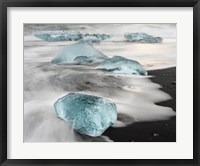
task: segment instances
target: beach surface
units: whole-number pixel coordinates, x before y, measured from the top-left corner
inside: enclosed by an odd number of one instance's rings
[[[168,120],[159,121],[141,122],[134,123],[126,127],[118,128],[110,128],[103,134],[109,137],[111,139],[118,142],[150,142],[175,142],[176,140],[176,117],[173,117]],[[172,107],[174,112],[176,112],[176,69],[174,66],[173,68],[169,68],[160,70],[155,70],[149,71],[149,75],[154,76],[149,79],[158,84],[162,85],[161,91],[162,90],[171,95],[172,99],[163,102],[157,103],[159,105],[168,107]]]

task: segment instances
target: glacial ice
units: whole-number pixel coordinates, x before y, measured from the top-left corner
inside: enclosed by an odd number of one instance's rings
[[[112,58],[108,59],[105,60],[100,63],[96,68],[97,69],[106,71],[110,71],[115,73],[128,74],[145,75],[147,75],[147,72],[139,62],[132,60],[119,56],[113,56]]]
[[[125,33],[124,36],[127,40],[128,41],[132,42],[147,43],[158,43],[162,42],[163,39],[160,37],[155,37],[146,33]]]
[[[85,36],[87,37],[82,37],[84,38],[80,39],[80,42],[89,43],[98,43],[102,41],[102,39],[94,36]]]
[[[48,31],[44,32],[38,32],[34,34],[34,36],[45,41],[51,42],[56,41],[78,41],[90,43],[100,42],[101,41],[110,38],[110,35],[102,34],[87,34],[89,33],[84,34],[77,32],[72,32],[56,31]]]
[[[76,43],[74,44],[68,45],[61,49],[53,59],[51,62],[51,63],[56,64],[84,64],[94,62],[100,62],[106,59],[108,57],[104,55],[104,54],[97,50],[91,45],[84,43]]]
[[[100,136],[109,126],[113,126],[117,120],[117,109],[116,105],[108,100],[103,98],[90,95],[81,94],[77,93],[69,93],[69,94],[57,100],[54,105],[57,116],[66,121],[70,123],[75,130],[82,134],[87,135],[94,137]]]
[[[93,62],[93,61],[90,57],[84,56],[79,56],[74,59],[74,63],[79,65],[84,64],[89,64]]]
[[[81,34],[79,33],[72,33],[74,32],[67,33],[60,31],[53,32],[49,31],[45,32],[38,32],[34,34],[34,36],[45,41],[51,42],[56,41],[76,41],[81,39]]]
[[[102,34],[87,34],[83,35],[83,36],[80,40],[80,42],[93,43],[98,43],[102,41],[102,40],[106,40],[106,39],[110,38],[110,35]]]

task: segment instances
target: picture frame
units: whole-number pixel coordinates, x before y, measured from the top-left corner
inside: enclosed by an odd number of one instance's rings
[[[1,23],[0,34],[1,38],[0,47],[1,53],[0,60],[1,72],[0,76],[1,84],[0,88],[1,96],[0,102],[1,108],[0,113],[1,117],[0,128],[0,162],[2,166],[16,165],[36,165],[40,166],[45,165],[108,165],[139,165],[143,166],[164,165],[166,166],[171,165],[182,165],[189,166],[196,165],[196,166],[200,165],[200,155],[199,157],[200,149],[200,125],[199,120],[200,116],[199,111],[199,95],[200,91],[199,87],[200,79],[199,80],[200,67],[199,66],[200,62],[199,58],[200,54],[200,20],[199,22],[200,14],[200,4],[199,0],[163,0],[165,1],[157,0],[125,0],[127,1],[118,0],[114,1],[110,0],[99,0],[95,1],[89,0],[30,0],[26,1],[22,0],[2,0],[0,6],[0,17]],[[8,126],[7,121],[7,112],[8,108],[7,101],[8,94],[7,90],[9,82],[7,80],[8,67],[7,64],[8,57],[7,56],[8,51],[7,48],[7,29],[9,28],[7,25],[7,11],[8,7],[33,7],[37,8],[42,7],[105,7],[193,7],[193,74],[193,132],[193,159],[105,159],[61,159],[7,159],[7,134],[7,130]]]

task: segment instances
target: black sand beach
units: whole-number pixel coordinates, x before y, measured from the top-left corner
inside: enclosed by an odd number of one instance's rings
[[[109,129],[105,131],[104,135],[108,136],[111,140],[118,142],[176,142],[176,117],[174,117],[169,120],[162,121],[142,122],[138,122],[131,125],[127,127],[117,128],[109,128]],[[154,76],[150,79],[154,82],[162,85],[161,91],[162,90],[171,95],[172,99],[159,103],[155,103],[162,106],[171,107],[175,112],[176,110],[176,68],[174,67],[172,68],[165,69],[161,70],[158,70],[148,71],[149,75]]]

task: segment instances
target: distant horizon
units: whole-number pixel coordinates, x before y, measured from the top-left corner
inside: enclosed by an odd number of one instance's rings
[[[94,23],[82,24],[72,24],[66,23],[68,24],[24,24],[24,35],[29,35],[36,32],[41,31],[57,31],[74,32],[87,33],[94,34],[92,33],[108,34],[117,36],[120,35],[124,35],[125,33],[129,33],[142,32],[147,33],[151,35],[159,36],[163,38],[168,38],[175,39],[176,37],[176,24],[174,23],[165,23],[159,24],[161,23],[149,24],[129,23],[125,24],[115,23],[112,24],[108,23],[100,23],[92,24]]]

